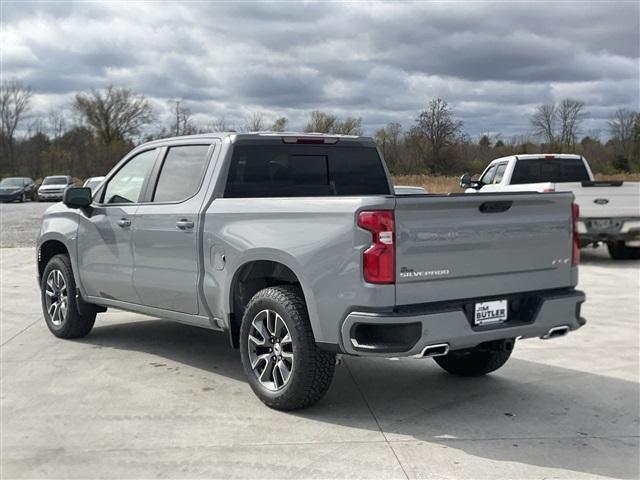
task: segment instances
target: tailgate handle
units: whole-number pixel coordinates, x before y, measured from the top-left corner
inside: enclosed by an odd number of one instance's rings
[[[499,213],[504,212],[510,209],[512,205],[512,201],[493,201],[489,202],[484,202],[479,206],[479,210],[483,213]]]

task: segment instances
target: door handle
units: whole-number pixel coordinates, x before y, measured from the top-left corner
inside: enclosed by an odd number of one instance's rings
[[[483,213],[499,213],[504,212],[510,209],[512,205],[512,201],[492,201],[488,202],[484,202],[479,206],[479,210]]]
[[[181,230],[190,230],[194,228],[194,222],[186,219],[182,219],[176,222],[176,227]]]
[[[126,228],[131,226],[131,220],[127,218],[121,218],[117,223],[119,227]]]

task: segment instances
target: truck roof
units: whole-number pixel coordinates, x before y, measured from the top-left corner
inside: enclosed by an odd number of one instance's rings
[[[550,153],[539,153],[537,154],[519,154],[502,157],[496,159],[491,162],[491,164],[498,162],[509,161],[513,159],[520,160],[525,160],[538,159],[542,157],[549,157],[565,159],[579,159],[583,156],[576,154]]]
[[[274,132],[270,131],[258,132],[216,132],[191,135],[177,136],[154,140],[146,143],[144,145],[160,144],[169,142],[191,140],[229,139],[232,144],[241,141],[251,143],[256,141],[275,140],[282,141],[281,138],[324,139],[335,139],[337,142],[326,142],[326,144],[336,143],[351,142],[362,144],[376,144],[371,137],[353,135],[333,134],[310,132]]]

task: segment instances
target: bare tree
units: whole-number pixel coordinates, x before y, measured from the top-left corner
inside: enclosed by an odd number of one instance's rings
[[[332,133],[337,120],[336,116],[320,111],[314,111],[310,113],[310,118],[304,129],[305,132],[326,133]]]
[[[447,146],[453,144],[461,132],[463,127],[463,122],[455,119],[453,113],[445,100],[438,98],[429,102],[428,108],[420,113],[416,120],[418,131],[429,141],[432,156],[436,166],[441,167],[440,163],[442,149]]]
[[[375,140],[381,150],[387,164],[391,167],[399,166],[398,164],[400,160],[399,149],[402,133],[402,124],[395,122],[387,124],[384,128],[379,129],[375,134]]]
[[[174,111],[175,115],[171,128],[171,130],[175,136],[188,135],[198,133],[198,129],[191,121],[192,114],[190,109],[183,106],[182,101],[178,99],[174,100],[170,100],[169,103],[174,103],[175,107]]]
[[[634,130],[634,123],[638,113],[628,109],[623,108],[616,111],[608,122],[610,134],[617,148],[626,158],[630,158],[633,150]]]
[[[55,139],[60,137],[64,134],[67,129],[67,123],[64,112],[63,108],[55,108],[51,107],[49,111],[47,117],[47,130],[50,136]]]
[[[584,102],[568,98],[561,101],[557,108],[558,119],[560,123],[560,143],[569,150],[575,146],[580,127],[582,122],[587,115],[584,111]]]
[[[280,117],[275,120],[273,124],[271,125],[270,130],[276,132],[282,132],[286,131],[288,124],[288,119],[285,117]]]
[[[538,136],[544,139],[544,141],[553,147],[556,142],[556,131],[557,117],[556,106],[555,102],[550,104],[544,104],[537,107],[536,110],[531,119],[531,123],[534,129],[534,133]]]
[[[244,124],[244,130],[248,132],[257,132],[266,130],[266,125],[263,113],[257,112],[253,112],[245,117]]]
[[[635,163],[637,168],[640,169],[640,112],[635,115],[634,121],[633,132],[632,136],[633,148],[633,160]]]
[[[228,124],[223,116],[214,119],[207,125],[206,130],[212,132],[226,132],[232,130],[232,126]]]
[[[480,138],[478,142],[478,145],[482,148],[487,149],[491,147],[492,145],[492,140],[489,134],[483,134]]]
[[[20,82],[15,80],[4,81],[0,87],[0,134],[2,135],[3,153],[8,157],[11,170],[14,174],[18,172],[15,159],[15,133],[21,121],[28,111],[31,97],[33,93],[30,87],[24,85]]]
[[[142,95],[137,95],[128,89],[111,85],[103,90],[93,90],[87,93],[77,93],[73,107],[93,129],[104,144],[108,145],[117,140],[128,140],[132,136],[138,134],[142,126],[151,123],[153,119],[153,112],[150,102]]]
[[[331,132],[332,133],[347,135],[362,135],[362,118],[348,117],[343,120],[335,123]]]
[[[320,111],[312,111],[308,122],[304,129],[305,132],[342,134],[347,135],[362,135],[362,118],[348,117],[343,120],[339,120],[337,116]]]

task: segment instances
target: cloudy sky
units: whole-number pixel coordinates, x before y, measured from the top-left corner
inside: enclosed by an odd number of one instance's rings
[[[112,84],[129,87],[151,98],[160,121],[169,124],[168,101],[179,97],[192,110],[195,122],[202,124],[217,116],[237,125],[251,112],[262,112],[267,117],[288,116],[292,128],[302,128],[310,111],[318,108],[342,116],[361,116],[367,134],[393,120],[410,127],[420,109],[433,97],[446,98],[472,137],[484,132],[500,132],[504,138],[530,129],[528,118],[536,105],[570,96],[585,101],[590,118],[582,130],[606,137],[606,119],[619,107],[639,109],[639,2],[425,3],[312,3],[200,2],[184,3],[52,2],[37,4],[2,2],[2,78],[17,78],[32,86],[36,93],[33,113],[46,112],[52,107],[69,104],[75,92]]]

